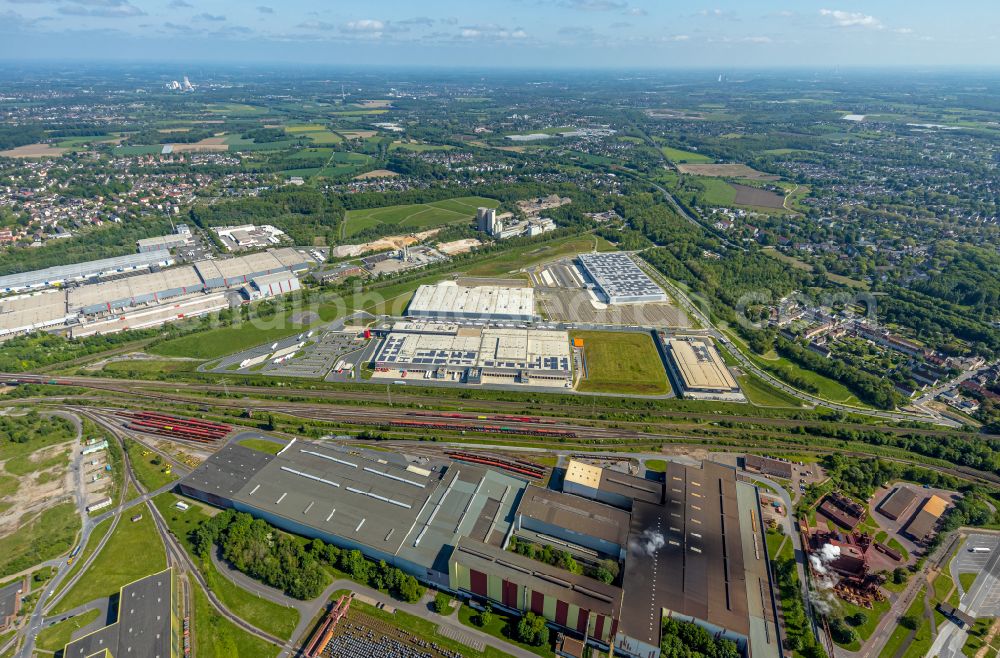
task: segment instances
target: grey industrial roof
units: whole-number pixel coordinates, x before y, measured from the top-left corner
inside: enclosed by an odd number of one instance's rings
[[[5,620],[13,615],[17,606],[17,598],[24,585],[23,577],[9,584],[0,590],[0,629],[3,629]]]
[[[0,277],[0,290],[39,286],[51,281],[61,281],[87,278],[107,272],[145,267],[173,260],[168,250],[157,250],[151,252],[131,254],[123,256],[74,264],[56,266],[40,270],[19,273]]]
[[[183,486],[225,498],[241,505],[311,527],[320,533],[341,537],[421,565],[447,570],[447,557],[442,548],[457,541],[458,536],[469,534],[500,545],[510,526],[513,509],[526,483],[506,475],[470,465],[445,462],[427,471],[388,459],[375,459],[317,443],[296,441],[275,457],[232,443],[221,449],[184,479]]]
[[[908,487],[898,486],[884,499],[878,509],[884,514],[894,519],[899,519],[908,509],[913,504],[917,497],[916,493]]]
[[[623,585],[627,595],[620,628],[627,636],[655,645],[659,644],[661,610],[666,609],[702,620],[745,636],[749,633],[748,608],[740,527],[741,515],[737,500],[736,470],[707,461],[700,468],[669,461],[666,474],[665,504],[654,504],[638,501],[634,504]]]
[[[172,570],[168,569],[122,587],[118,607],[118,620],[109,626],[84,636],[67,644],[63,654],[65,658],[85,658],[106,650],[113,656],[130,656],[148,658],[170,658],[172,637],[171,631],[172,607]]]
[[[114,302],[133,298],[150,296],[173,290],[185,288],[192,293],[202,289],[203,283],[191,265],[146,274],[122,278],[89,285],[83,285],[68,290],[68,302],[71,309],[84,308],[98,304]]]
[[[602,470],[599,489],[649,503],[660,503],[663,498],[663,482],[650,480],[605,468]]]
[[[588,499],[535,486],[528,486],[523,495],[516,513],[562,528],[614,543],[620,546],[626,545],[629,528],[629,516],[628,512]]]

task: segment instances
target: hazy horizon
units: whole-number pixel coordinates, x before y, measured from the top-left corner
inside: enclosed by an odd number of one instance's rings
[[[392,66],[447,68],[460,64],[462,68],[638,69],[727,68],[956,68],[988,68],[1000,66],[1000,6],[981,0],[957,0],[946,6],[918,6],[898,0],[873,0],[863,3],[760,0],[749,5],[733,0],[684,4],[636,0],[507,0],[500,2],[459,3],[452,0],[429,0],[419,5],[392,0],[333,6],[305,0],[268,4],[268,0],[248,4],[227,0],[0,0],[0,61],[265,63],[343,67]]]

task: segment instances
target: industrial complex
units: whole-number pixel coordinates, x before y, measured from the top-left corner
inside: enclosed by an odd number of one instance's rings
[[[230,442],[179,483],[181,493],[217,506],[247,512],[285,530],[363,552],[370,559],[383,560],[435,587],[515,613],[534,612],[569,636],[631,657],[656,658],[664,615],[701,625],[716,636],[733,640],[749,657],[776,658],[782,653],[757,491],[753,485],[738,480],[735,469],[710,462],[697,466],[669,463],[664,483],[571,461],[562,491],[529,485],[521,474],[498,459],[491,467],[446,459],[422,459],[416,464],[397,454],[353,450],[305,441],[291,441],[275,456]],[[569,552],[583,566],[603,560],[619,564],[621,574],[608,583],[512,551],[513,544],[550,545]]]
[[[447,323],[397,322],[385,337],[373,359],[376,376],[391,378],[417,376],[429,379],[459,381],[467,383],[516,383],[566,387],[571,383],[571,361],[568,334],[564,331],[519,328],[471,326]]]
[[[606,303],[617,304],[669,301],[665,293],[635,262],[627,253],[619,252],[581,254],[578,259],[583,270]]]
[[[233,258],[199,261],[189,265],[160,269],[173,262],[168,251],[153,251],[126,257],[15,275],[21,283],[28,284],[21,293],[0,299],[0,339],[37,330],[64,331],[75,337],[155,326],[180,318],[194,317],[226,308],[232,304],[299,290],[298,274],[309,268],[310,260],[294,248],[280,248]],[[9,285],[14,285],[12,277],[5,277]],[[40,288],[36,291],[27,291],[27,287]],[[230,300],[226,293],[236,294]]]

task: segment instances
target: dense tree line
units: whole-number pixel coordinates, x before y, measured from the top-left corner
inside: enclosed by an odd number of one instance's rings
[[[218,550],[220,556],[240,571],[273,587],[280,589],[292,597],[305,600],[317,597],[330,580],[324,567],[332,567],[344,572],[357,582],[388,592],[402,600],[412,602],[419,600],[424,591],[415,578],[383,562],[375,563],[366,559],[359,550],[342,550],[317,538],[307,542],[282,532],[261,519],[230,509],[204,521],[192,531],[189,538],[196,553],[207,560],[213,550]]]
[[[40,247],[28,249],[10,248],[0,253],[0,275],[46,268],[54,266],[125,255],[135,253],[135,244],[138,239],[171,233],[169,220],[157,218],[119,224],[114,224],[83,230],[67,239],[49,241]]]
[[[704,628],[696,624],[678,621],[670,617],[663,619],[661,637],[661,655],[667,658],[739,658],[741,654],[736,644],[730,640],[723,638],[716,638]]]

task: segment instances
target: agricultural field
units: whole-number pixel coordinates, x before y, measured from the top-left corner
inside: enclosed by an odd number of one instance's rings
[[[470,221],[475,215],[478,207],[496,208],[499,204],[497,200],[480,197],[461,197],[425,204],[413,204],[370,209],[348,211],[344,220],[343,231],[345,237],[350,237],[370,228],[382,226],[392,226],[399,230],[417,231],[444,225]]]
[[[783,208],[784,202],[784,196],[775,193],[769,190],[746,185],[736,184],[730,184],[736,190],[735,201],[737,205],[771,209],[779,209]]]
[[[664,395],[670,392],[667,376],[661,359],[650,335],[646,333],[580,331],[571,333],[571,339],[583,339],[586,374],[581,376],[576,390],[583,392],[647,395]]]
[[[758,171],[743,164],[693,164],[678,164],[677,168],[679,172],[692,175],[721,178],[742,178],[752,180],[775,181],[778,177]]]
[[[710,157],[699,153],[678,149],[671,147],[666,146],[659,148],[665,157],[675,164],[709,164],[715,161]]]

